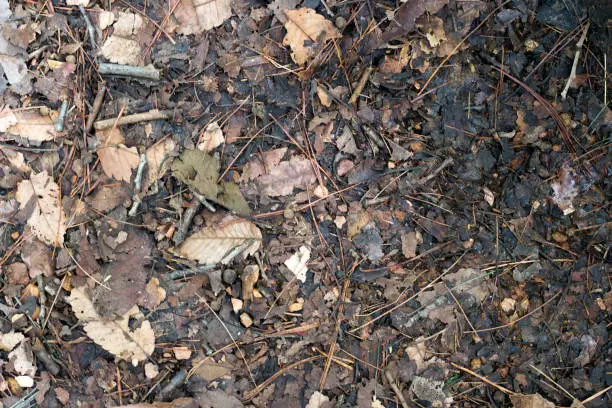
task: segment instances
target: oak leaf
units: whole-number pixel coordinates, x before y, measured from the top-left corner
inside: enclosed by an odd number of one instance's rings
[[[120,358],[130,361],[134,364],[145,359],[153,353],[155,346],[155,334],[148,320],[144,320],[138,328],[132,330],[129,323],[130,318],[143,316],[136,305],[129,311],[113,320],[103,319],[97,312],[92,301],[84,288],[75,287],[71,292],[69,302],[76,316],[83,325],[85,331],[92,340],[107,351]]]
[[[340,34],[332,23],[314,10],[306,7],[295,10],[285,10],[285,14],[287,18],[285,25],[287,33],[283,40],[283,45],[289,45],[292,50],[291,56],[294,62],[300,65],[304,64],[317,53],[317,49],[315,45],[323,45],[328,41],[335,38],[339,38]]]
[[[261,244],[262,238],[261,232],[257,226],[249,221],[232,215],[228,215],[215,225],[206,227],[188,237],[179,247],[174,250],[174,254],[188,259],[195,260],[202,264],[212,265],[220,263],[227,264],[235,257],[241,254],[244,259],[258,250]]]
[[[25,180],[19,183],[15,197],[20,203],[20,210],[32,205],[32,212],[28,219],[27,223],[31,228],[34,235],[46,243],[55,246],[61,246],[64,241],[64,235],[66,231],[66,217],[61,206],[59,185],[44,171],[37,174],[32,174],[29,180]]]

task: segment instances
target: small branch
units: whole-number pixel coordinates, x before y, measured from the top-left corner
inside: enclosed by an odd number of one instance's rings
[[[147,162],[146,154],[143,151],[140,156],[140,160],[135,179],[135,188],[138,193],[141,190],[142,186],[142,180],[143,176],[144,168]]]
[[[96,47],[96,30],[92,24],[86,13],[86,11],[83,5],[79,5],[79,9],[85,21],[88,31],[90,37],[90,41],[93,49],[97,48]]]
[[[143,67],[137,66],[124,65],[107,63],[100,63],[98,66],[98,70],[101,75],[117,75],[131,77],[148,79],[158,81],[161,76],[160,72],[151,64]]]
[[[454,367],[471,375],[492,386],[496,388],[502,392],[509,395],[516,395],[516,393],[502,386],[497,384],[486,378],[476,373],[471,370],[451,362],[450,364]]]
[[[118,126],[137,123],[147,121],[162,119],[169,119],[173,117],[174,111],[172,110],[152,110],[148,112],[141,113],[125,116],[118,118],[114,118],[101,120],[94,123],[94,128],[97,130],[101,130],[113,127],[115,124]]]
[[[178,229],[173,236],[174,245],[178,245],[184,241],[185,237],[195,215],[201,207],[201,202],[197,197],[192,200],[189,207],[185,211]]]
[[[373,67],[372,66],[368,66],[364,71],[353,93],[350,98],[348,103],[353,106],[356,102],[368,81],[370,76],[373,71]]]
[[[441,165],[429,174],[426,176],[414,181],[413,185],[422,185],[426,183],[437,176],[443,169],[447,167],[451,164],[453,163],[453,159],[449,157],[443,161]]]
[[[409,408],[409,406],[402,393],[402,392],[397,385],[394,377],[390,370],[386,370],[384,371],[385,377],[389,383],[389,384],[399,400],[403,408]]]
[[[202,265],[195,268],[179,270],[177,270],[163,275],[168,279],[173,280],[185,277],[192,275],[195,275],[206,272],[210,270],[215,269],[216,265]]]
[[[581,53],[581,49],[586,38],[590,23],[591,22],[587,22],[582,35],[576,45],[576,50],[573,63],[570,74],[564,89],[561,93],[562,100],[566,99],[569,88],[576,77],[576,71],[579,59]]]
[[[99,113],[103,103],[106,91],[106,85],[103,81],[98,84],[98,91],[94,100],[94,102],[87,121],[86,128],[87,133],[91,132],[94,125],[95,120]]]

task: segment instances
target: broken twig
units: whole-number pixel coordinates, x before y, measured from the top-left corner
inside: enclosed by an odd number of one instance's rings
[[[147,121],[162,119],[171,119],[175,111],[171,110],[152,110],[147,112],[124,116],[119,118],[114,118],[101,120],[94,123],[94,128],[97,130],[103,130],[115,126],[115,124],[118,126],[137,123]]]
[[[96,29],[95,29],[87,15],[86,11],[83,5],[79,5],[79,9],[85,21],[88,31],[92,48],[96,49]]]
[[[349,100],[349,105],[354,105],[359,97],[359,96],[365,87],[373,70],[373,66],[368,66],[363,72],[357,85],[354,90],[354,91]]]
[[[69,101],[66,99],[64,99],[60,108],[59,114],[54,125],[54,129],[59,132],[63,131],[64,129],[64,123],[66,115],[68,111]]]
[[[565,87],[561,93],[562,100],[565,100],[567,96],[568,91],[572,83],[576,77],[576,71],[583,44],[586,38],[587,34],[590,24],[588,21],[584,29],[582,35],[576,45],[576,49],[573,63],[570,74],[566,83]]]
[[[89,133],[92,129],[94,125],[95,120],[101,109],[104,98],[106,91],[106,86],[105,82],[100,82],[98,85],[98,91],[95,97],[92,108],[89,115],[86,126],[86,132]]]
[[[124,65],[108,63],[99,63],[98,70],[101,75],[117,75],[131,77],[148,79],[158,81],[161,76],[160,72],[151,64],[143,67],[137,66]]]

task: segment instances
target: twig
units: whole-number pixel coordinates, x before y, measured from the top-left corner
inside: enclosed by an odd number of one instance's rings
[[[201,206],[200,200],[196,196],[192,201],[189,206],[184,213],[179,227],[172,237],[175,245],[179,245],[184,241],[185,237],[195,215],[199,210]]]
[[[39,323],[43,319],[47,320],[45,318],[46,311],[45,306],[47,300],[46,298],[46,294],[44,288],[43,274],[40,274],[36,276],[37,284],[40,296],[39,298],[40,304],[40,310],[38,318]]]
[[[43,345],[40,341],[36,340],[32,347],[33,352],[35,353],[39,361],[41,361],[47,370],[53,375],[57,375],[60,371],[60,366],[55,362],[51,356],[46,350]]]
[[[354,90],[354,91],[349,100],[349,105],[353,105],[356,103],[359,96],[365,87],[370,76],[373,71],[373,66],[368,66],[363,72],[357,85]]]
[[[516,393],[508,389],[489,380],[485,377],[481,376],[473,371],[461,366],[451,362],[450,364],[454,367],[471,375],[492,386],[496,388],[504,393],[511,395],[516,395]]]
[[[106,86],[105,82],[98,82],[98,91],[95,97],[92,108],[89,115],[86,126],[86,133],[90,133],[94,125],[95,120],[99,113],[103,103],[106,92]]]
[[[141,194],[142,183],[142,179],[144,171],[144,168],[147,162],[146,158],[146,154],[144,152],[140,154],[140,159],[139,164],[135,178],[135,186],[133,198],[133,203],[128,213],[129,217],[133,217],[136,215],[139,206],[142,201]]]
[[[451,164],[453,163],[453,159],[449,157],[449,158],[445,159],[435,170],[431,172],[426,176],[414,181],[412,185],[416,186],[418,185],[422,185],[426,183],[437,176],[443,169],[447,167]]]
[[[401,391],[397,385],[393,376],[393,375],[390,370],[388,370],[388,369],[384,371],[385,377],[389,383],[390,386],[396,395],[400,402],[403,408],[408,408],[409,406],[406,401]]]
[[[55,148],[36,148],[30,147],[16,146],[9,144],[0,142],[0,147],[19,151],[19,150],[23,151],[36,152],[54,152],[58,151],[62,149],[61,147]]]
[[[107,63],[100,63],[98,66],[98,70],[101,75],[117,75],[131,77],[148,79],[156,81],[160,79],[161,74],[154,66],[150,64],[144,67],[136,66]]]
[[[251,400],[266,388],[285,372],[293,369],[301,365],[320,359],[325,358],[325,356],[319,355],[315,356],[309,357],[285,366],[270,377],[261,384],[256,387],[252,390],[244,394],[243,403],[248,402]]]
[[[587,22],[582,35],[576,45],[576,49],[573,63],[570,74],[566,83],[565,87],[561,93],[561,96],[564,101],[566,99],[569,88],[576,77],[576,71],[582,47],[587,35],[588,30],[590,26],[590,22]]]
[[[562,391],[574,401],[578,400],[570,393],[564,388],[556,382],[549,376],[539,369],[533,365],[529,363],[529,367],[538,373],[543,376]]]
[[[94,128],[97,130],[101,130],[116,126],[139,123],[139,122],[155,120],[162,119],[171,119],[175,111],[171,110],[152,110],[147,112],[129,115],[118,118],[114,118],[101,120],[94,123]]]
[[[162,388],[158,394],[158,399],[163,400],[184,382],[187,376],[187,371],[184,369],[182,369],[175,373],[175,374],[169,382]]]
[[[62,102],[60,109],[59,114],[54,125],[54,129],[59,132],[63,131],[64,129],[64,123],[66,115],[68,111],[69,102],[66,98]]]
[[[612,389],[612,385],[604,389],[589,397],[581,402],[583,405],[597,398],[603,394],[611,390]]]
[[[88,31],[90,37],[90,41],[93,49],[97,48],[96,47],[96,31],[86,13],[86,11],[83,5],[79,5],[79,9],[85,21]]]

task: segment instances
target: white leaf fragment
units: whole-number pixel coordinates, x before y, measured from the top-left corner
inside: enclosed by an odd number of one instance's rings
[[[302,282],[306,282],[306,274],[308,270],[307,266],[308,260],[309,262],[311,252],[309,248],[305,246],[301,246],[298,252],[294,253],[291,257],[284,262],[285,266],[294,274],[296,278]]]

